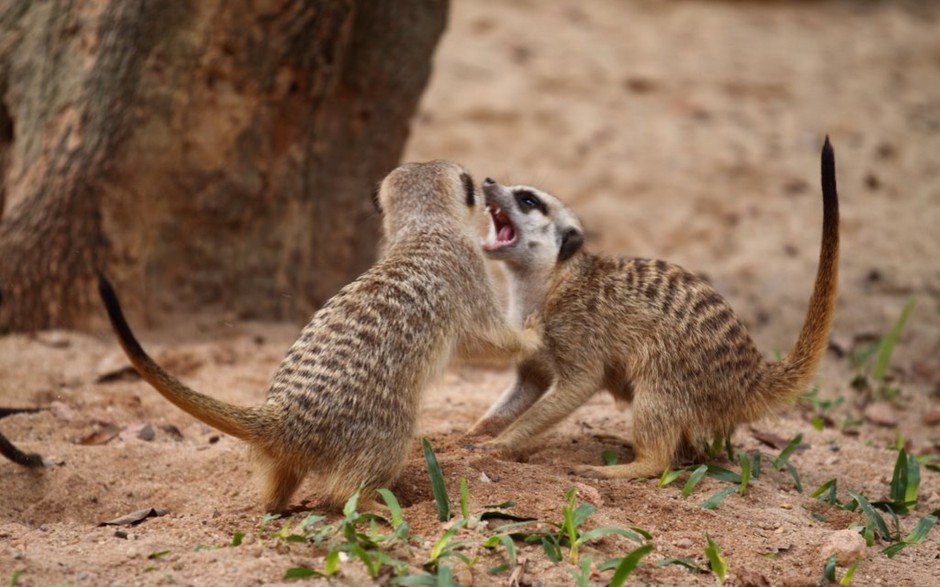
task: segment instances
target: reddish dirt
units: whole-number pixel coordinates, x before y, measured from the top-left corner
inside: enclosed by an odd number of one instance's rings
[[[737,431],[734,448],[777,455],[755,436],[769,433],[786,440],[801,432],[804,445],[792,458],[805,490],[797,493],[789,474],[765,466],[744,497],[733,493],[713,512],[698,505],[728,483],[706,478],[688,499],[680,495],[682,480],[662,489],[655,481],[594,481],[571,476],[569,464],[600,463],[604,450],[632,459],[630,414],[601,393],[538,442],[525,463],[464,451],[459,438],[512,379],[506,366],[455,365],[427,392],[419,427],[437,449],[452,497],[461,477],[469,480],[471,512],[511,498],[514,514],[559,522],[567,488],[599,508],[584,526],[637,526],[651,533],[655,549],[632,578],[642,584],[713,585],[715,576],[652,563],[671,557],[690,557],[705,567],[706,532],[722,548],[732,585],[817,585],[824,569],[822,547],[837,531],[864,523],[863,515],[839,510],[808,495],[814,488],[836,477],[842,502],[853,489],[875,500],[887,497],[899,440],[917,455],[940,453],[940,238],[940,7],[916,2],[719,2],[456,0],[406,159],[458,159],[481,179],[533,183],[566,199],[585,220],[591,249],[612,254],[666,258],[707,275],[728,298],[768,356],[788,349],[796,337],[812,284],[819,244],[818,151],[827,132],[836,150],[843,223],[842,277],[832,347],[817,377],[820,398],[845,398],[821,432],[811,426],[812,408],[802,403]],[[287,568],[303,565],[323,569],[323,549],[272,539],[281,521],[264,527],[244,445],[191,419],[134,377],[95,382],[125,364],[111,334],[46,333],[0,337],[0,406],[49,406],[48,412],[3,418],[0,430],[19,446],[59,460],[57,466],[34,472],[0,460],[0,582],[17,575],[19,585],[86,584],[278,585]],[[198,389],[241,405],[261,403],[269,377],[301,327],[198,316],[140,334],[146,346],[173,372]],[[882,542],[865,549],[853,585],[940,585],[940,528],[924,542],[888,559]],[[901,393],[878,404],[849,386],[858,371],[842,353],[888,331],[908,297],[918,301],[892,359],[890,377]],[[416,539],[391,553],[419,569],[441,532],[419,444],[394,490]],[[573,584],[569,563],[552,564],[538,546],[519,544],[518,585]],[[482,556],[472,570],[452,558],[458,579],[478,585],[508,585],[511,574],[486,575],[501,557],[475,546],[467,554]],[[900,524],[904,536],[922,516],[940,508],[940,473],[921,467],[920,503]],[[583,548],[594,564],[629,552],[636,544],[609,536]],[[129,527],[98,526],[104,521],[151,506],[168,512]],[[368,584],[362,564],[347,560],[334,584]],[[299,506],[316,509],[316,479],[308,480],[296,497]],[[480,540],[498,523],[459,535]],[[612,572],[593,573],[591,584],[607,584]],[[227,547],[236,531],[247,534],[241,547]],[[144,423],[155,432],[149,441],[136,434]]]

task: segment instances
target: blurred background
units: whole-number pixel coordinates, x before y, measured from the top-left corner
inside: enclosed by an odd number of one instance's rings
[[[431,83],[420,104],[405,159],[449,158],[459,160],[480,177],[535,185],[565,199],[584,220],[593,251],[621,255],[665,258],[708,276],[747,323],[762,350],[786,352],[795,340],[812,286],[819,250],[821,211],[818,152],[827,133],[835,148],[842,220],[841,287],[833,339],[839,352],[862,346],[891,328],[909,297],[918,299],[895,356],[907,376],[940,386],[940,33],[940,5],[921,2],[723,2],[455,0],[448,29],[435,56]]]
[[[105,325],[94,285],[99,270],[112,277],[135,325],[171,324],[181,315],[224,316],[229,320],[285,320],[298,324],[374,260],[379,227],[370,196],[376,183],[401,160],[454,159],[482,178],[534,184],[563,198],[584,218],[590,249],[611,254],[665,258],[705,275],[727,296],[767,352],[787,351],[801,323],[815,273],[820,237],[819,150],[828,133],[835,148],[842,205],[842,279],[833,342],[843,354],[880,337],[894,323],[908,298],[917,301],[897,351],[900,374],[938,385],[940,364],[940,5],[913,1],[823,1],[413,0],[370,2],[275,0],[130,3],[100,0],[83,4],[8,3],[0,16],[0,333],[60,327],[99,330]]]

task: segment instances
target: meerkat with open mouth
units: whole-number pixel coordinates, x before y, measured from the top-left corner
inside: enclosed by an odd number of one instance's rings
[[[815,284],[802,330],[792,351],[780,362],[766,362],[727,302],[705,280],[667,261],[596,256],[583,251],[583,231],[577,218],[558,198],[528,186],[503,186],[487,178],[482,187],[492,220],[490,232],[482,247],[487,257],[504,262],[510,286],[509,318],[518,325],[534,313],[542,325],[543,351],[519,363],[515,382],[471,429],[467,436],[498,435],[479,448],[518,455],[528,440],[564,419],[599,390],[606,389],[618,400],[632,401],[635,460],[627,465],[574,467],[576,473],[599,478],[633,478],[659,475],[676,461],[695,456],[715,438],[728,438],[737,425],[758,419],[772,408],[801,393],[812,378],[826,348],[837,288],[839,248],[839,218],[833,153],[827,137],[821,156],[823,208],[822,243]]]
[[[357,490],[363,490],[363,506],[375,507],[373,492],[396,478],[405,461],[412,439],[422,392],[454,355],[529,354],[538,348],[538,334],[511,326],[500,311],[478,244],[476,218],[482,211],[478,191],[469,174],[460,166],[445,160],[401,165],[382,180],[377,201],[383,213],[383,256],[367,271],[345,287],[318,310],[289,350],[274,376],[264,404],[248,407],[232,405],[190,389],[165,371],[146,354],[127,325],[114,290],[103,276],[99,282],[99,291],[121,345],[141,377],[175,405],[214,428],[248,442],[262,478],[262,504],[267,512],[283,511],[304,477],[312,471],[326,506],[339,507]]]

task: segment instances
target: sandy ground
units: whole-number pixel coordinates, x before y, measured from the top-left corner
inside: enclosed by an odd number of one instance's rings
[[[514,514],[559,522],[566,489],[576,486],[580,500],[599,507],[584,527],[637,526],[651,533],[655,549],[632,578],[642,584],[712,585],[715,576],[652,563],[671,557],[691,557],[703,567],[707,532],[721,548],[733,585],[816,585],[823,572],[821,548],[837,531],[864,523],[863,515],[839,510],[809,496],[811,490],[836,477],[842,502],[855,490],[874,500],[886,498],[899,441],[917,455],[940,453],[940,232],[940,7],[920,2],[718,2],[457,0],[405,158],[454,158],[482,177],[535,184],[566,199],[585,220],[591,249],[617,255],[664,257],[708,276],[731,302],[769,357],[790,347],[799,329],[815,271],[819,234],[818,151],[827,132],[836,149],[843,222],[842,277],[832,346],[817,377],[820,397],[844,402],[830,414],[833,424],[818,432],[811,424],[812,407],[795,406],[737,432],[734,448],[778,454],[756,437],[769,433],[785,440],[802,432],[804,445],[792,458],[805,490],[797,493],[789,475],[767,466],[745,495],[731,495],[713,512],[698,505],[728,483],[706,478],[688,499],[680,495],[682,480],[662,489],[653,481],[593,481],[568,475],[568,464],[599,462],[607,449],[623,462],[632,459],[630,414],[601,394],[542,439],[524,464],[461,450],[459,437],[512,380],[508,368],[454,366],[428,392],[419,425],[436,447],[452,496],[461,477],[469,480],[471,512],[511,498]],[[48,412],[5,418],[0,430],[24,449],[55,458],[61,464],[35,473],[0,461],[0,581],[26,585],[276,585],[290,566],[324,567],[323,549],[275,540],[280,521],[263,527],[244,445],[187,417],[134,377],[97,382],[124,364],[111,334],[48,333],[0,338],[0,406],[49,406]],[[236,403],[255,404],[300,325],[248,323],[201,315],[140,335],[155,356],[194,387]],[[858,371],[842,353],[886,332],[910,297],[918,301],[893,357],[890,377],[901,393],[889,403],[875,403],[849,386]],[[888,559],[880,542],[864,551],[853,585],[940,585],[940,532],[936,528],[924,542]],[[419,569],[442,531],[418,446],[395,490],[416,539],[393,552]],[[516,585],[572,584],[569,563],[552,564],[538,546],[520,545]],[[905,536],[921,517],[940,507],[940,473],[922,467],[919,504],[900,524]],[[509,585],[510,573],[487,575],[501,556],[472,547],[481,558],[471,571],[452,559],[462,583]],[[583,549],[595,563],[626,554],[636,544],[609,536]],[[97,524],[151,506],[168,513],[120,529]],[[368,584],[362,565],[348,560],[333,583]],[[312,478],[297,495],[298,505],[316,507],[316,483]],[[593,573],[591,584],[607,584],[612,572]],[[241,547],[227,547],[236,531],[247,534]],[[459,536],[479,540],[489,531],[481,528]]]

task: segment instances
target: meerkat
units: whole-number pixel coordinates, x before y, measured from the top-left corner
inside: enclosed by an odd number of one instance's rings
[[[617,400],[632,401],[635,460],[628,464],[601,467],[575,466],[573,472],[594,478],[638,478],[658,475],[678,461],[701,455],[701,448],[716,438],[728,438],[737,425],[758,419],[774,407],[801,393],[811,380],[825,350],[834,310],[838,274],[839,222],[834,155],[827,136],[821,155],[823,213],[821,253],[809,308],[795,346],[781,362],[766,362],[727,302],[703,279],[668,261],[597,256],[583,251],[583,231],[577,217],[558,198],[528,186],[505,187],[487,178],[482,187],[493,222],[483,247],[488,257],[504,262],[510,286],[509,318],[517,324],[531,313],[540,317],[544,350],[519,364],[515,381],[469,432],[468,437],[497,436],[477,447],[518,457],[525,442],[562,420],[600,389],[607,389]]]
[[[30,468],[37,468],[47,466],[48,464],[41,455],[34,453],[25,453],[13,444],[2,434],[0,434],[0,454],[15,463]],[[0,408],[0,419],[14,414],[23,413],[35,413],[42,410],[38,408]]]
[[[487,277],[474,216],[483,219],[481,198],[469,173],[453,162],[441,161],[405,164],[392,171],[380,184],[378,200],[383,216],[384,243],[380,259],[366,272],[346,286],[317,311],[290,348],[272,380],[265,403],[251,408],[231,405],[190,389],[167,373],[146,354],[127,325],[115,293],[104,277],[99,280],[99,291],[121,345],[139,374],[169,401],[210,426],[247,442],[261,480],[262,505],[269,512],[283,511],[306,474],[315,472],[319,492],[327,507],[339,507],[356,491],[362,489],[362,504],[375,508],[374,490],[395,480],[407,457],[423,388],[444,368],[453,355],[526,354],[538,349],[538,334],[511,326],[503,316],[493,287]]]

